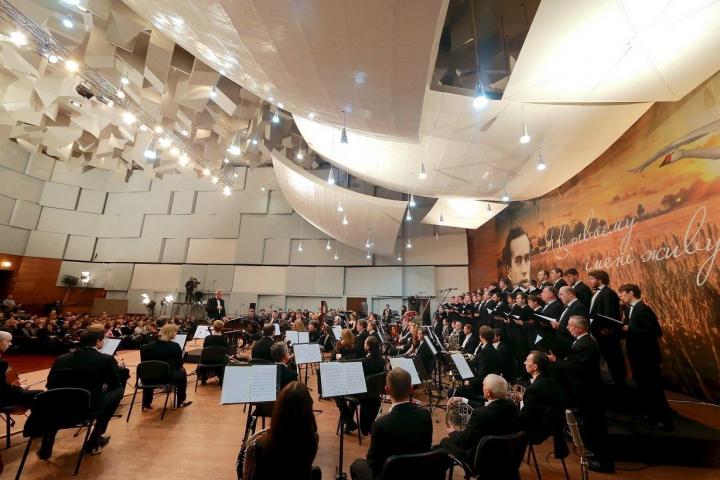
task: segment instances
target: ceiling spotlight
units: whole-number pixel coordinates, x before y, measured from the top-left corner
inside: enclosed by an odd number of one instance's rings
[[[346,128],[346,113],[344,109],[343,111],[343,128],[341,132],[341,138],[340,140],[341,144],[346,145],[348,144],[348,138]]]
[[[434,232],[434,238],[435,240],[439,240],[439,235],[436,229]]]
[[[331,246],[330,241],[328,238],[326,245],[326,250],[331,250]]]
[[[484,88],[482,82],[478,82],[475,92],[475,96],[473,100],[473,108],[478,109],[484,108],[488,104],[488,100],[485,94]]]
[[[370,249],[371,247],[371,243],[369,237],[366,241],[365,247],[366,249]]]
[[[339,257],[337,251],[336,251],[334,255],[334,260],[338,260]]]
[[[347,213],[345,212],[342,222],[343,225],[348,225],[349,223],[347,216]]]
[[[343,212],[344,210],[341,199],[340,201],[339,199],[337,209],[338,212]]]
[[[68,16],[63,17],[62,21],[62,25],[66,28],[71,29],[74,27],[74,23],[72,18],[69,14]]]
[[[216,87],[212,87],[209,93],[210,98],[216,98],[217,96],[217,92]]]
[[[226,196],[230,196],[232,192],[230,187],[229,186],[225,186],[223,189],[223,195]]]
[[[258,144],[258,140],[255,138],[253,138],[251,142],[253,144],[251,145],[256,145]]]
[[[47,55],[47,58],[50,64],[55,64],[59,61],[59,57],[56,55],[51,53]]]
[[[409,207],[407,210],[406,216],[405,218],[408,222],[412,220],[412,216],[411,215]]]
[[[525,123],[523,122],[522,128],[522,132],[519,140],[521,144],[526,144],[530,142],[531,138],[529,134]]]
[[[439,223],[442,224],[444,223],[444,219],[443,214],[441,211],[439,219]]]
[[[371,258],[371,253],[368,251],[366,255],[366,259],[370,260],[372,257]]]
[[[272,103],[273,101],[274,103],[274,98],[273,96],[269,96],[268,99],[268,101]]]
[[[261,186],[261,190],[262,192],[266,191],[266,187],[265,186]]]
[[[335,185],[335,181],[332,168],[330,168],[330,170],[327,181],[329,185]]]
[[[313,119],[315,118],[315,114],[312,112],[310,112],[308,116],[310,118],[308,119]]]
[[[412,247],[412,243],[410,238],[409,237],[406,245],[406,248],[411,249]]]
[[[539,154],[536,167],[538,171],[543,171],[546,169],[546,165],[541,151]]]
[[[188,130],[184,129],[181,132],[182,135],[186,137],[190,135],[189,134]]]
[[[284,109],[284,105],[283,103],[279,103],[277,104],[278,108],[283,109]]]
[[[144,132],[148,130],[148,129],[147,125],[143,124],[141,124],[139,128],[140,130]]]
[[[415,198],[414,200],[414,195],[411,194],[410,197],[409,202],[409,206],[411,207],[415,207],[416,205]]]
[[[223,161],[225,164],[229,164],[230,162],[230,161],[226,156]]]
[[[15,31],[11,33],[9,38],[11,42],[17,46],[17,47],[21,47],[27,45],[28,41],[27,37],[23,32],[19,31]]]
[[[165,149],[171,146],[172,144],[172,139],[168,137],[161,137],[158,141],[159,144],[161,148]]]
[[[238,176],[239,176],[237,172],[236,172],[234,173],[233,174],[233,178],[238,178]]]
[[[72,72],[76,72],[78,71],[80,67],[77,61],[76,61],[72,59],[67,59],[65,62],[65,67],[68,71]]]
[[[80,108],[82,105],[79,101],[75,100],[70,100],[69,103],[73,106],[77,108]]]
[[[117,90],[116,93],[117,97],[121,99],[124,99],[126,96],[125,92],[122,90]]]
[[[272,117],[272,123],[277,124],[281,121],[280,120],[279,115],[277,110],[276,110]]]
[[[123,113],[122,118],[125,123],[129,125],[130,125],[136,122],[137,120],[136,116],[132,113],[127,111]]]
[[[302,150],[298,150],[298,152],[296,154],[296,158],[297,160],[301,160],[303,159],[303,155]]]
[[[421,162],[420,169],[418,176],[419,179],[423,180],[427,178],[427,175],[425,167],[424,162]]]
[[[237,139],[238,135],[236,134],[235,134],[232,141],[230,146],[227,149],[228,153],[232,155],[236,156],[240,155],[241,151],[240,147],[237,143]]]
[[[204,176],[209,176],[211,172],[210,172],[209,168],[204,168],[202,172]]]
[[[126,77],[122,77],[120,81],[122,85],[128,85],[129,83],[129,79]]]
[[[106,106],[109,108],[113,108],[114,106],[114,101],[111,99],[110,99],[106,102]]]
[[[506,191],[504,193],[501,200],[504,202],[509,202],[510,200],[510,198]]]
[[[211,180],[213,184],[217,184],[219,182],[219,178],[217,176],[213,176]]]
[[[186,153],[182,153],[179,157],[178,162],[181,166],[186,166],[188,165],[190,160],[188,155]]]
[[[397,261],[400,262],[402,261],[402,256],[400,255],[397,256]]]
[[[174,145],[171,149],[170,147],[170,154],[173,156],[178,156],[180,152],[179,148],[175,146]]]
[[[157,125],[154,129],[155,132],[159,134],[163,133],[164,131],[163,127],[161,125]]]
[[[302,242],[300,241],[298,245],[298,252],[302,252],[303,251]]]
[[[155,136],[153,138],[144,152],[144,158],[148,160],[155,160],[157,157],[157,153],[156,149],[157,149]]]

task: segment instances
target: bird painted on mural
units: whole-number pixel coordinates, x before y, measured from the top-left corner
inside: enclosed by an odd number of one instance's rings
[[[690,133],[651,155],[644,163],[628,171],[634,173],[639,173],[645,170],[651,165],[661,159],[660,167],[666,166],[686,158],[691,158],[713,160],[720,160],[720,147],[710,147],[687,149],[679,149],[683,146],[698,140],[703,137],[713,134],[720,134],[720,120],[710,123]]]

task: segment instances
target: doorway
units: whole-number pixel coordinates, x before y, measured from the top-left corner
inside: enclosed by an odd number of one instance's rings
[[[7,297],[11,290],[12,285],[13,273],[15,273],[11,270],[0,270],[0,301],[4,300]]]
[[[346,310],[353,311],[358,313],[362,312],[367,313],[367,297],[346,297]]]

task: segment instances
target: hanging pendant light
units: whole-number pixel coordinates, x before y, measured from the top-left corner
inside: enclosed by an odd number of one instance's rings
[[[347,213],[345,213],[343,218],[342,223],[344,225],[348,225],[349,223],[347,216]]]
[[[414,195],[411,194],[410,196],[409,205],[411,207],[415,207],[416,205],[415,198],[414,200]]]
[[[427,175],[425,168],[424,162],[421,161],[420,170],[419,175],[418,173],[418,178],[422,180],[426,179]]]
[[[538,171],[543,171],[546,169],[546,165],[541,150],[539,153],[536,167]]]
[[[341,144],[347,145],[348,143],[348,138],[346,128],[346,112],[347,111],[343,110],[343,128],[341,132],[341,138],[340,140]]]
[[[412,221],[412,218],[411,213],[409,208],[408,207],[406,214],[405,220],[409,222],[410,221]]]
[[[335,185],[335,180],[332,167],[331,166],[327,181],[327,183],[331,185]]]
[[[328,238],[326,245],[326,250],[331,250],[331,244],[329,239]]]
[[[157,157],[157,144],[156,137],[153,137],[150,143],[144,152],[144,158],[148,160],[155,160]]]
[[[525,122],[523,122],[522,127],[522,132],[519,140],[521,144],[526,144],[530,142],[531,138],[528,132]]]
[[[475,96],[473,100],[473,108],[478,109],[484,108],[488,104],[488,100],[485,94],[484,88],[482,82],[478,81],[475,92]]]
[[[344,210],[341,199],[340,201],[339,199],[337,209],[338,212],[343,212]]]
[[[442,224],[444,223],[444,219],[443,214],[441,211],[439,219],[439,223]]]

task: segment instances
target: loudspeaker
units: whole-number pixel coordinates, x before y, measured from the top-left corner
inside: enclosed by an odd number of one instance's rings
[[[249,309],[257,310],[256,309],[256,304],[255,302],[251,302],[249,305]]]

